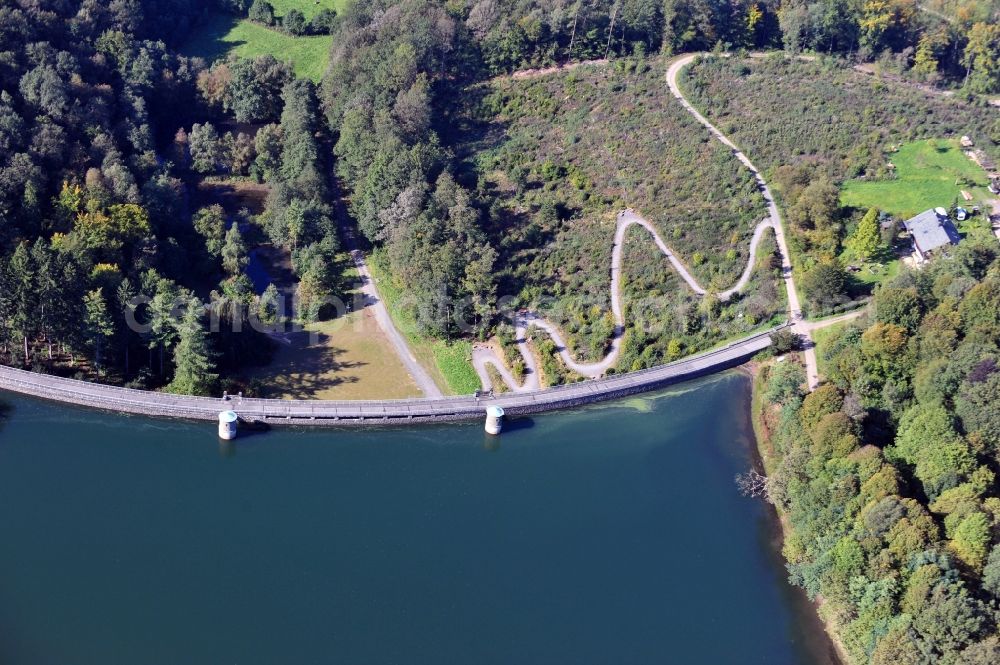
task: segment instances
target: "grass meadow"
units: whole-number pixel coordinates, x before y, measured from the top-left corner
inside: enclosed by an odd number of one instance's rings
[[[907,143],[890,156],[896,172],[896,179],[875,181],[849,180],[844,185],[841,200],[843,205],[864,209],[874,207],[904,219],[933,207],[949,207],[956,203],[970,206],[990,197],[986,188],[986,174],[964,154],[955,140],[931,140]],[[961,194],[962,190],[972,194],[973,200],[966,203]]]
[[[290,62],[297,76],[318,82],[325,71],[333,41],[329,35],[307,36],[293,36],[227,13],[215,12],[195,30],[191,38],[182,50],[185,55],[203,58],[210,62],[224,58],[231,54],[248,58],[269,54],[280,60]],[[273,0],[276,14],[282,17],[289,9],[298,8],[308,19],[323,8],[339,10],[346,0]]]
[[[272,362],[254,373],[253,377],[266,387],[266,396],[271,398],[341,400],[409,398],[422,396],[420,391],[369,311],[358,311],[337,319],[310,324],[301,332],[289,333],[283,342],[279,342]]]

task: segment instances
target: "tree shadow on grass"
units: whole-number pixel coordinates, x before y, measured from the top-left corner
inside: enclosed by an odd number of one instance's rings
[[[202,58],[209,63],[224,57],[232,50],[244,45],[245,41],[224,41],[224,37],[240,22],[241,18],[224,12],[215,11],[202,21],[194,31],[191,38],[182,48],[182,53],[187,56]]]
[[[368,364],[362,361],[344,359],[347,350],[330,345],[330,339],[328,335],[321,333],[311,340],[313,334],[309,332],[297,332],[288,335],[289,349],[279,351],[272,368],[271,376],[265,379],[268,384],[267,391],[270,395],[283,394],[299,396],[316,395],[342,385],[358,383],[361,379],[351,372]]]

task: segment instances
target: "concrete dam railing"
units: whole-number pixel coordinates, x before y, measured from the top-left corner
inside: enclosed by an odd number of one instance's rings
[[[500,406],[511,416],[537,413],[618,398],[699,377],[737,366],[770,345],[771,330],[745,338],[720,348],[654,368],[532,392],[484,397],[473,396],[374,401],[283,400],[230,397],[224,399],[175,395],[110,386],[40,374],[8,367],[0,367],[0,389],[54,401],[109,411],[147,416],[209,421],[217,421],[221,411],[232,410],[245,422],[281,425],[342,427],[470,420],[482,418],[488,406]]]

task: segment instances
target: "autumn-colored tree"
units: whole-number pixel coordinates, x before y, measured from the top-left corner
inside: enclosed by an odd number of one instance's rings
[[[962,61],[967,69],[967,84],[973,91],[983,93],[991,93],[1000,90],[1000,23],[975,23],[968,34],[968,41]]]
[[[879,222],[879,211],[874,208],[870,208],[860,221],[855,231],[847,242],[848,247],[857,258],[863,261],[869,260],[879,251],[881,244],[881,236]]]

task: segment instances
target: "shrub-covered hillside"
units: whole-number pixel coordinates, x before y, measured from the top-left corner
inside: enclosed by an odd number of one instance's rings
[[[599,357],[611,329],[604,315],[609,311],[610,266],[615,212],[629,205],[652,222],[701,283],[719,290],[732,286],[747,262],[750,234],[767,213],[751,174],[671,97],[663,77],[664,61],[638,59],[609,65],[589,66],[532,79],[498,79],[474,91],[473,104],[466,108],[462,133],[467,139],[458,149],[483,199],[491,203],[491,235],[500,254],[499,266],[504,270],[506,293],[519,294],[526,303],[545,295],[561,301],[570,334],[580,333],[583,354]],[[648,244],[655,253],[652,279],[642,278],[648,288],[672,295],[685,289],[645,231],[629,234],[629,244]],[[773,301],[754,317],[757,324],[773,312]],[[678,317],[668,304],[659,319]]]
[[[982,100],[967,101],[959,97],[927,92],[909,85],[882,81],[835,62],[824,60],[807,61],[776,55],[763,58],[703,58],[688,68],[683,84],[686,93],[724,133],[733,138],[765,171],[803,163],[816,164],[821,173],[837,181],[865,174],[872,176],[884,175],[890,148],[911,140],[970,136],[995,157],[1000,157],[1000,117],[995,109]]]
[[[787,516],[791,529],[784,546],[792,581],[825,601],[821,609],[853,660],[859,663],[1000,663],[1000,647],[996,635],[1000,604],[1000,482],[1000,266],[995,245],[971,242],[959,247],[954,260],[939,261],[922,271],[905,273],[876,292],[869,319],[837,334],[821,348],[831,381],[804,397],[801,367],[789,362],[771,366],[764,393],[766,423],[774,452],[768,490],[771,499]]]
[[[702,58],[688,69],[683,84],[687,95],[765,171],[780,195],[791,247],[809,312],[815,314],[832,310],[867,290],[845,271],[840,258],[865,210],[842,209],[840,189],[845,180],[862,176],[869,181],[895,179],[893,150],[913,140],[971,137],[988,158],[1000,158],[1000,114],[984,100],[930,92],[905,83],[883,81],[834,61],[791,59],[779,54],[763,58]],[[882,238],[872,253],[891,254],[892,238]],[[900,177],[908,175],[909,164],[899,162]],[[986,174],[980,169],[979,188],[985,192]]]

